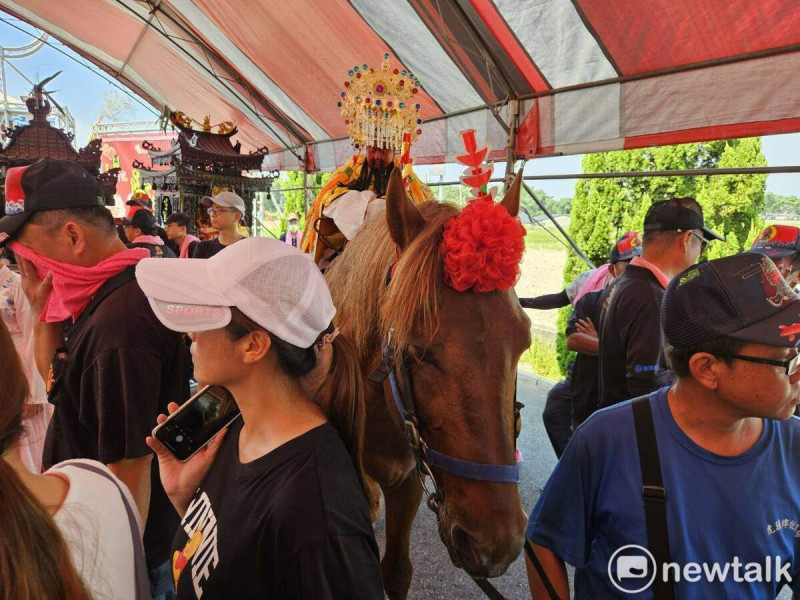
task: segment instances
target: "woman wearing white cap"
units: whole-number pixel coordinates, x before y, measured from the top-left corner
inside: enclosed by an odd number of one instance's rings
[[[178,600],[232,598],[239,600],[270,598],[383,598],[378,552],[369,517],[367,495],[361,463],[364,411],[363,381],[351,344],[331,325],[335,310],[325,281],[309,257],[279,240],[250,238],[231,246],[208,260],[161,261],[145,259],[137,267],[136,277],[157,316],[169,328],[190,333],[197,379],[229,388],[243,416],[187,462],[179,462],[152,437],[147,442],[157,452],[163,485],[183,521],[173,544],[172,564]]]

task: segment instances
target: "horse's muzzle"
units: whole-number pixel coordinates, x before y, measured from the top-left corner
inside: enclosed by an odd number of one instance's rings
[[[490,537],[483,539],[471,533],[459,525],[448,526],[440,524],[440,536],[447,548],[454,566],[461,568],[471,576],[477,578],[488,578],[501,576],[516,559],[522,549],[523,537],[519,535],[513,535],[510,530],[504,535],[497,532],[488,532]]]

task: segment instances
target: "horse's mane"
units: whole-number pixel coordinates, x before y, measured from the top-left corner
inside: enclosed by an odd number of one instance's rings
[[[336,322],[354,343],[360,359],[365,360],[375,351],[380,341],[386,339],[389,329],[393,329],[393,346],[397,352],[404,348],[415,330],[424,332],[428,339],[434,335],[439,325],[438,315],[439,295],[444,285],[443,266],[440,248],[445,223],[461,211],[449,203],[425,202],[417,206],[425,220],[425,227],[402,253],[390,285],[386,287],[386,278],[389,267],[397,260],[396,246],[390,236],[385,216],[381,215],[369,221],[327,272],[327,279],[337,311]]]

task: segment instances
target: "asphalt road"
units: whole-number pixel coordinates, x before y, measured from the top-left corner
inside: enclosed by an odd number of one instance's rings
[[[485,599],[483,593],[464,572],[452,566],[447,552],[437,533],[435,516],[422,501],[413,527],[411,543],[411,558],[414,565],[414,575],[409,595],[411,600],[480,600]],[[522,430],[518,443],[522,453],[520,495],[527,514],[531,511],[556,463],[556,458],[545,432],[541,417],[547,392],[551,383],[520,371],[518,379],[518,399],[525,404]],[[499,591],[512,600],[530,599],[523,555],[502,576],[491,581]],[[376,536],[382,550],[385,543],[384,523],[382,518],[376,525]]]

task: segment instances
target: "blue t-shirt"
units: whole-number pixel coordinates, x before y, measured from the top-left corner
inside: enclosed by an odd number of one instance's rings
[[[785,421],[764,420],[763,434],[754,446],[735,458],[717,455],[695,444],[677,425],[667,403],[667,387],[650,396],[667,504],[669,539],[672,562],[682,567],[688,563],[730,564],[725,582],[708,582],[703,574],[699,582],[687,582],[681,570],[680,581],[675,584],[676,598],[688,600],[774,598],[785,582],[775,584],[775,556],[792,565],[788,570],[794,591],[800,591],[800,420],[795,417]],[[642,496],[642,482],[631,401],[596,412],[576,431],[529,518],[527,538],[551,550],[564,561],[575,566],[575,598],[597,600],[608,598],[653,598],[652,587],[635,594],[623,593],[611,583],[608,565],[616,550],[630,544],[648,547]],[[747,580],[747,563],[763,564],[762,578],[771,570],[770,582],[734,581],[734,575]],[[620,583],[618,568],[624,569],[614,556],[612,573]],[[736,571],[734,556],[742,564]],[[754,569],[749,578],[758,576]],[[773,557],[767,566],[766,557]]]

